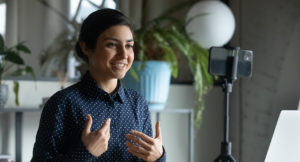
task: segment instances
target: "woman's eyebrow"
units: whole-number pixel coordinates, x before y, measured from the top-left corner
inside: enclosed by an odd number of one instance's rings
[[[121,43],[122,41],[116,38],[110,37],[106,37],[108,38],[104,38],[104,40],[111,40]],[[131,39],[127,39],[129,40],[126,40],[126,42],[132,42],[135,40]]]

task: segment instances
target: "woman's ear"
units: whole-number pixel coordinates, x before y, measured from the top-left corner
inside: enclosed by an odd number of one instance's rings
[[[82,51],[85,55],[89,57],[91,54],[90,49],[86,46],[85,42],[80,42],[79,44]]]

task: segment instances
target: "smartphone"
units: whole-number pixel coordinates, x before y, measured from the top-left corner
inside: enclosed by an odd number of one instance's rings
[[[228,76],[232,74],[228,74],[232,68],[234,62],[233,60],[236,54],[238,56],[237,59],[237,77],[251,77],[252,73],[253,56],[253,52],[250,50],[244,50],[240,49],[238,50],[234,48],[213,47],[211,47],[209,51],[209,73],[213,75],[222,76]]]

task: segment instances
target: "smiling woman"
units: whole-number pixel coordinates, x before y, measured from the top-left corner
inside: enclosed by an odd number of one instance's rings
[[[133,47],[133,38],[132,33],[129,27],[124,25],[118,25],[112,27],[108,29],[100,35],[96,43],[96,47],[92,50],[88,48],[85,42],[80,42],[80,46],[84,53],[88,58],[89,69],[91,74],[96,80],[103,81],[107,81],[115,78],[122,79],[131,66],[134,58]],[[99,84],[104,88],[103,82]],[[103,75],[98,75],[100,73]],[[109,94],[110,93],[108,89]]]
[[[133,36],[131,26],[128,20],[121,12],[111,9],[104,9],[93,12],[85,19],[80,30],[79,39],[76,45],[77,54],[88,63],[89,69],[80,82],[53,95],[44,106],[34,148],[32,161],[144,161],[157,161],[162,162],[166,161],[166,154],[162,144],[162,139],[159,121],[156,125],[156,136],[152,137],[151,117],[145,99],[135,91],[124,87],[119,80],[123,78],[131,66],[134,58],[133,47]]]

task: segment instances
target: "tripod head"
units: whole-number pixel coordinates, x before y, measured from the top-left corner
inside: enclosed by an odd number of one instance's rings
[[[219,76],[225,78],[230,82],[237,80],[237,78],[242,77],[251,77],[252,73],[253,52],[249,50],[243,50],[239,48],[241,47],[211,47],[209,51],[210,55],[209,56],[209,73],[213,75]]]

